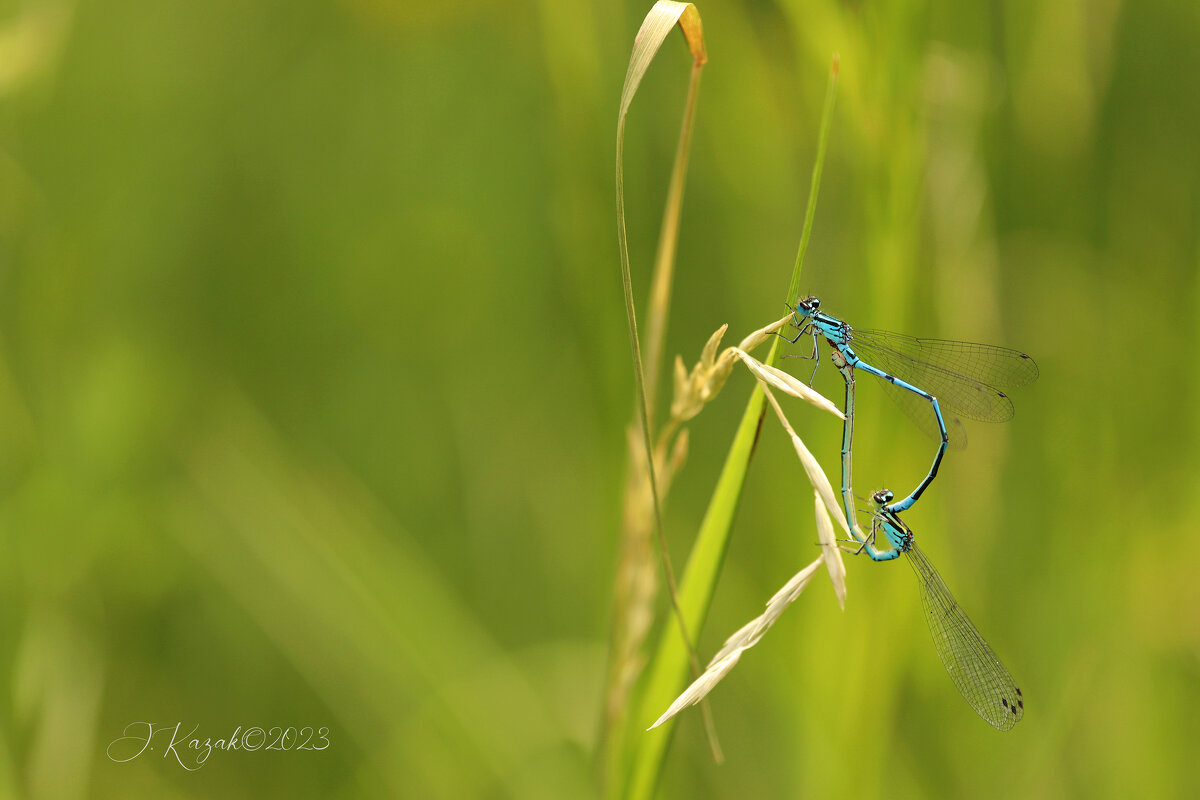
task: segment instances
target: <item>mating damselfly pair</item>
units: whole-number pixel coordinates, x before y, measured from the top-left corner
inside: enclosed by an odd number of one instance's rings
[[[898,515],[911,508],[935,479],[947,447],[966,443],[957,415],[985,422],[1003,422],[1013,417],[1013,405],[1003,390],[1026,385],[1038,378],[1038,366],[1028,355],[1015,350],[983,344],[911,337],[883,331],[855,329],[839,319],[820,311],[820,300],[810,297],[798,302],[793,315],[798,334],[787,341],[793,343],[810,334],[813,341],[814,377],[820,359],[818,340],[824,337],[831,349],[831,359],[846,381],[842,454],[842,503],[858,553],[864,552],[874,561],[889,561],[905,554],[918,579],[927,620],[938,654],[960,693],[982,718],[1000,730],[1009,730],[1024,714],[1024,697],[1012,677],[952,595],[934,567],[916,545],[914,535]],[[923,430],[933,433],[940,442],[930,470],[915,489],[898,502],[887,488],[873,493],[871,500],[871,533],[863,535],[855,521],[852,480],[855,370],[860,369],[881,380],[898,404]],[[891,549],[879,549],[875,543],[881,530]]]

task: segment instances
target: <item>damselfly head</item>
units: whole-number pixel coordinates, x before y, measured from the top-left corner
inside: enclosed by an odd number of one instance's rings
[[[807,316],[814,314],[819,310],[820,304],[820,300],[814,296],[810,296],[798,301],[797,305],[797,309],[802,315]]]
[[[887,489],[881,489],[872,494],[871,501],[878,506],[884,506],[890,504],[894,498],[893,492]]]

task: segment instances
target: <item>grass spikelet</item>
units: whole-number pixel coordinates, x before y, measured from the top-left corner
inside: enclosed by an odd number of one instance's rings
[[[762,363],[739,348],[732,348],[733,354],[744,362],[757,379],[792,396],[810,403],[823,410],[827,411],[840,419],[845,419],[843,413],[836,405],[803,382],[786,372],[770,365]]]
[[[654,729],[671,719],[682,710],[699,702],[730,672],[740,659],[742,653],[755,645],[782,614],[800,595],[825,558],[824,553],[794,576],[770,599],[763,614],[745,625],[729,638],[719,652],[715,655],[702,675],[687,688],[649,728]]]

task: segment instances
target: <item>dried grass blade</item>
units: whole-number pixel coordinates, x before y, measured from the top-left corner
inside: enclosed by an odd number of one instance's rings
[[[835,404],[789,373],[759,361],[739,348],[732,348],[734,355],[741,359],[758,379],[792,396],[803,400],[844,420],[844,414]]]
[[[844,611],[845,607],[846,589],[845,579],[846,571],[841,550],[837,544],[831,519],[819,492],[814,489],[814,495],[816,526],[819,541],[821,545],[825,561],[839,604]]]
[[[769,389],[764,384],[760,383],[767,398],[776,412],[778,418],[790,437],[807,476],[832,518],[849,534],[849,528],[844,515],[837,501],[831,484],[815,458],[790,424],[778,403]]]

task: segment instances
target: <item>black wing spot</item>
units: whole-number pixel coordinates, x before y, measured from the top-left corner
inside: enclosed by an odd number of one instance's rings
[[[1021,689],[1019,687],[1015,687],[1018,697],[1023,697]]]
[[[1008,703],[1006,699],[1002,697],[1001,699],[1002,703],[1006,710],[1010,708]]]
[[[1023,700],[1018,699],[1018,704],[1023,711]]]

